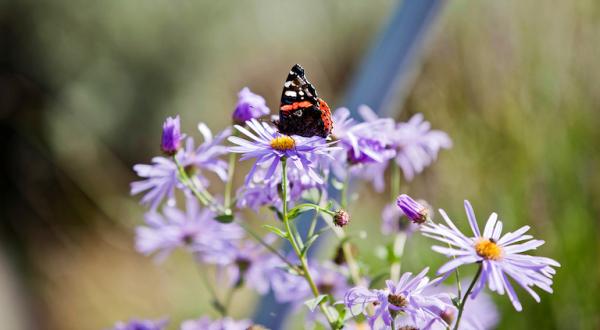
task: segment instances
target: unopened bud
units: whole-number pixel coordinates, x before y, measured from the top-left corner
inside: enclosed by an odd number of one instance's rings
[[[339,227],[343,227],[347,225],[349,223],[350,219],[350,215],[344,210],[341,209],[337,211],[336,212],[333,218],[333,220],[334,224]]]
[[[420,224],[426,222],[429,218],[429,211],[427,207],[419,203],[414,200],[408,195],[403,194],[398,197],[397,201],[397,205],[408,218],[415,223]]]
[[[164,121],[163,127],[161,144],[161,148],[164,153],[171,156],[176,154],[181,146],[181,141],[183,137],[180,131],[180,120],[179,116],[173,117],[175,118],[169,117]]]

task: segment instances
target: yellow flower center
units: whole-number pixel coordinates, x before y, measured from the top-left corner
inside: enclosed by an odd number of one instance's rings
[[[293,149],[295,146],[295,142],[293,138],[289,136],[285,135],[281,135],[271,140],[270,144],[272,148],[277,150],[284,151]]]
[[[477,254],[482,257],[489,260],[497,260],[501,258],[503,252],[500,246],[499,247],[493,239],[488,239],[481,238],[475,245],[475,249]]]

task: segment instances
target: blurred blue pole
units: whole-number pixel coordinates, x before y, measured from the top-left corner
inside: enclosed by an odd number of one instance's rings
[[[415,75],[419,60],[422,55],[423,45],[442,8],[443,0],[404,0],[396,9],[387,25],[378,36],[358,71],[346,95],[344,105],[356,116],[356,110],[359,105],[364,104],[371,106],[375,112],[383,116],[392,116],[394,111],[400,108],[408,86]],[[273,330],[283,329],[283,325],[290,310],[291,305],[278,303],[271,292],[260,300],[254,316],[254,321]],[[306,232],[309,221],[298,221],[300,232]],[[335,196],[337,191],[332,190],[329,196]],[[312,251],[316,250],[317,246],[313,245]]]

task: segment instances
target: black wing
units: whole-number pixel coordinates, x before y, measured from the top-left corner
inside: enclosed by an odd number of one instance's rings
[[[288,105],[297,102],[308,101],[318,106],[318,95],[313,85],[306,79],[303,68],[299,64],[295,64],[290,71],[283,88],[281,99],[281,105]]]

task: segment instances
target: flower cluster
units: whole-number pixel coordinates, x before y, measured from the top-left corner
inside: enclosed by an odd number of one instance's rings
[[[523,254],[545,243],[526,234],[529,226],[502,235],[503,225],[494,212],[481,232],[470,203],[464,203],[472,235],[461,232],[444,210],[438,210],[445,223],[434,223],[434,211],[427,202],[400,193],[400,180],[410,181],[434,162],[441,150],[450,148],[452,144],[447,134],[432,127],[422,114],[416,114],[403,123],[390,118],[379,118],[368,106],[359,107],[360,121],[352,117],[349,109],[339,108],[333,114],[333,132],[329,137],[288,135],[279,132],[275,125],[260,118],[270,113],[263,97],[245,88],[238,93],[238,102],[232,113],[232,125],[215,135],[202,122],[197,128],[204,141],[198,145],[181,131],[179,116],[167,118],[163,126],[161,145],[162,156],[153,157],[152,164],[135,165],[134,170],[142,180],[131,183],[131,194],[143,194],[140,203],[148,207],[144,223],[135,228],[136,251],[164,260],[177,248],[191,254],[204,275],[212,271],[218,283],[207,283],[208,298],[221,318],[193,317],[181,324],[181,330],[212,329],[217,330],[266,329],[248,319],[231,319],[231,298],[240,287],[248,287],[261,296],[271,292],[279,303],[291,303],[294,311],[304,311],[307,329],[316,325],[333,329],[490,329],[495,327],[500,317],[485,289],[507,296],[517,311],[524,309],[510,281],[517,284],[539,302],[540,298],[534,287],[551,293],[552,278],[559,263],[549,258]],[[387,240],[375,241],[377,254],[384,259],[385,269],[370,269],[353,242],[362,235],[348,235],[361,222],[353,220],[349,190],[350,182],[366,181],[379,193],[389,190],[381,216],[380,227]],[[437,269],[437,277],[430,280],[429,266],[414,276],[409,272],[401,273],[405,242],[418,233],[439,241],[432,249],[448,257],[448,261]],[[325,232],[334,233],[336,255],[330,260],[319,260],[308,251]],[[167,328],[167,319],[118,322],[114,330],[144,329],[161,330]],[[243,219],[245,209],[272,216],[272,220],[256,224]],[[459,268],[471,266],[477,269],[472,280],[460,278]],[[239,176],[239,163],[250,161],[248,172]],[[457,288],[443,284],[452,275],[456,277]],[[297,224],[310,221],[306,229],[299,230]]]

